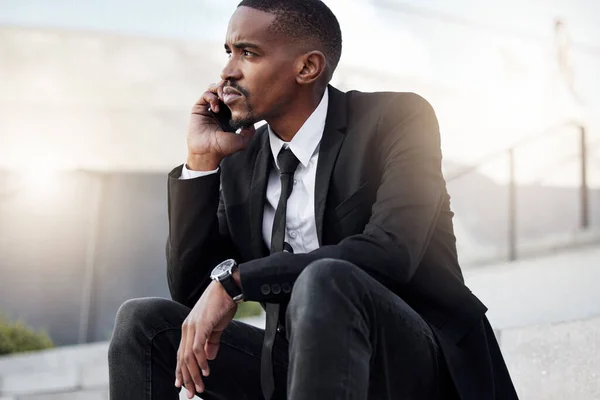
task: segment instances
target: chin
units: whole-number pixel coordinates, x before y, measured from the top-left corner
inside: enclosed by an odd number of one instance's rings
[[[249,126],[254,124],[256,122],[252,119],[234,118],[229,122],[231,126],[236,129],[249,127]]]
[[[252,125],[257,122],[253,116],[251,114],[247,113],[244,115],[240,115],[240,113],[235,112],[233,113],[232,114],[232,119],[230,122],[231,125],[236,128],[243,128]]]

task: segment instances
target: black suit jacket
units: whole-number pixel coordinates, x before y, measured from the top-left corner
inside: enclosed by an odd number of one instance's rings
[[[247,149],[224,159],[218,174],[190,180],[179,180],[182,166],[172,170],[169,179],[169,239],[167,244],[168,282],[173,299],[191,308],[210,282],[209,275],[213,267],[224,259],[235,258],[240,264],[240,275],[246,300],[286,304],[290,296],[289,289],[304,268],[316,259],[331,258],[346,260],[361,268],[402,298],[430,324],[442,349],[454,382],[462,398],[471,400],[517,398],[492,331],[484,315],[487,309],[464,284],[457,257],[449,199],[441,169],[440,135],[436,116],[430,104],[414,93],[363,93],[355,91],[343,93],[330,86],[330,98],[325,128],[319,151],[315,192],[315,215],[320,248],[307,254],[280,253],[269,255],[262,238],[262,222],[269,168],[273,162],[266,126],[259,129]]]

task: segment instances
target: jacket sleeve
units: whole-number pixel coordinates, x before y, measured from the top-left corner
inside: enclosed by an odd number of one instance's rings
[[[166,247],[168,285],[172,299],[191,308],[195,304],[210,282],[210,273],[217,264],[228,258],[237,258],[237,251],[230,238],[225,219],[225,213],[220,194],[220,172],[214,174],[186,180],[180,180],[182,165],[170,172],[168,179],[168,200],[169,234]]]
[[[346,238],[336,245],[327,245],[306,254],[277,253],[264,258],[253,260],[240,265],[242,289],[247,300],[279,303],[287,301],[290,295],[282,291],[277,294],[262,289],[266,284],[292,285],[304,268],[312,262],[324,258],[331,258],[349,261],[365,271],[385,285],[400,285],[409,282],[417,269],[428,246],[439,216],[445,193],[445,182],[442,175],[439,127],[434,111],[428,102],[418,95],[402,93],[395,96],[380,117],[377,130],[377,139],[381,142],[383,170],[371,216],[362,233]]]

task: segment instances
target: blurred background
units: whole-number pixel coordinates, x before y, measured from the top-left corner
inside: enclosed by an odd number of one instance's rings
[[[111,0],[0,0],[0,310],[5,326],[20,326],[1,341],[16,343],[27,334],[25,326],[46,332],[38,340],[60,348],[40,353],[0,358],[0,395],[12,399],[106,399],[106,347],[119,305],[129,297],[167,296],[164,249],[167,234],[166,173],[186,159],[185,135],[190,108],[210,82],[216,81],[226,60],[223,43],[228,21],[238,2],[230,0],[123,1]],[[460,258],[468,285],[486,304],[521,397],[535,399],[600,399],[600,52],[600,3],[596,0],[326,0],[340,21],[344,43],[342,60],[331,84],[343,90],[418,92],[433,104],[440,121],[445,174],[452,199]],[[43,383],[31,387],[32,373]]]

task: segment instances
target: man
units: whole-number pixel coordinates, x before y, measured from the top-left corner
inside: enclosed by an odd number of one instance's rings
[[[180,387],[205,399],[468,399],[516,399],[516,395],[496,341],[485,315],[486,309],[464,284],[457,258],[449,200],[442,174],[439,130],[434,111],[424,99],[412,93],[343,93],[328,85],[341,56],[341,35],[337,19],[320,0],[243,0],[230,20],[225,45],[229,60],[221,73],[222,82],[211,86],[193,108],[188,135],[188,162],[169,174],[168,283],[174,302],[162,299],[139,299],[126,302],[119,311],[109,351],[111,399],[176,399]],[[266,331],[232,320],[241,299],[265,303],[267,314]],[[243,130],[238,134],[222,131],[208,109],[218,113],[231,109],[231,125]],[[253,123],[264,119],[268,124],[254,132]]]

